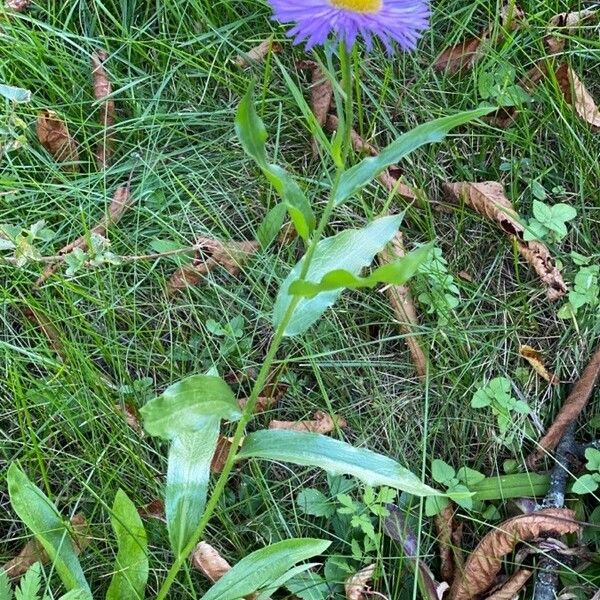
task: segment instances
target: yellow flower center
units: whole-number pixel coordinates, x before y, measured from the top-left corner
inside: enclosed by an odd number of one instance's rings
[[[332,4],[337,7],[360,13],[377,13],[381,8],[384,0],[331,0]]]

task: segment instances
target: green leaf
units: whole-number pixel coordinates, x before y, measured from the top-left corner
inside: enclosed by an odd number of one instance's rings
[[[15,600],[39,600],[42,583],[41,574],[41,566],[39,562],[32,565],[27,571],[21,581],[19,586],[15,591]]]
[[[577,210],[573,207],[567,204],[563,203],[559,203],[551,206],[552,221],[559,221],[565,223],[571,221],[577,217]]]
[[[283,224],[286,212],[286,204],[278,204],[270,210],[263,221],[259,226],[257,230],[257,239],[263,249],[267,248],[275,239],[279,233]]]
[[[557,317],[561,319],[572,319],[575,315],[575,310],[570,302],[568,302],[559,309],[557,313]]]
[[[535,219],[531,219],[528,224],[524,232],[524,240],[527,241],[541,240],[545,238],[549,233],[549,229],[544,225]]]
[[[470,491],[474,493],[473,500],[478,501],[501,500],[524,497],[540,497],[545,495],[549,488],[549,477],[547,474],[525,473],[506,475],[496,477],[490,477],[469,486]]]
[[[584,474],[575,481],[572,488],[572,492],[578,494],[584,494],[591,493],[597,490],[600,485],[596,480],[591,474]]]
[[[0,95],[8,100],[12,101],[16,103],[28,103],[31,99],[32,94],[29,90],[17,87],[0,84]]]
[[[7,575],[5,571],[0,570],[0,600],[13,600],[13,594],[10,582]]]
[[[117,541],[118,552],[115,560],[114,573],[105,600],[138,600],[144,598],[144,591],[148,577],[149,569],[147,538],[142,521],[134,504],[122,490],[118,490],[112,507],[111,522]]]
[[[163,254],[187,249],[189,247],[175,241],[158,239],[151,241],[150,246],[153,252],[159,254]],[[191,263],[194,256],[194,250],[188,252],[165,257],[180,265],[188,264]]]
[[[364,448],[356,448],[344,442],[333,439],[324,435],[283,430],[261,430],[247,436],[242,447],[238,453],[236,459],[260,458],[268,460],[288,462],[299,465],[321,468],[329,473],[351,475],[371,486],[379,486],[384,485],[411,493],[418,496],[441,495],[438,491],[422,483],[418,477],[392,459]]]
[[[426,497],[425,504],[425,512],[426,516],[431,517],[437,515],[449,505],[450,501],[448,498],[436,496]]]
[[[308,281],[319,281],[332,271],[343,269],[354,275],[358,275],[363,268],[371,264],[375,255],[382,250],[387,242],[391,240],[397,231],[402,219],[402,215],[379,218],[363,229],[344,231],[334,236],[319,241],[306,277]],[[310,299],[301,299],[296,308],[292,318],[285,330],[285,336],[300,335],[315,322],[329,306],[334,304],[342,292],[342,288],[333,290],[321,293]],[[273,321],[276,328],[284,317],[294,297],[290,292],[290,285],[300,278],[306,256],[296,264],[282,285],[275,304]]]
[[[89,587],[82,570],[78,559],[68,530],[54,505],[44,493],[30,481],[23,471],[14,463],[8,469],[7,478],[8,488],[11,504],[16,513],[35,536],[47,553],[63,583],[68,590],[81,588],[89,592]]]
[[[543,224],[547,226],[552,220],[553,216],[551,207],[543,202],[534,199],[533,204],[533,214],[536,220]]]
[[[160,437],[164,439],[171,439],[179,434],[197,431],[205,427],[207,418],[215,417],[226,420],[235,421],[241,417],[241,412],[231,389],[227,383],[219,377],[206,375],[194,375],[178,382],[167,388],[160,396],[146,404],[140,411],[143,417],[145,430],[151,435]]]
[[[204,426],[196,431],[183,433],[174,438],[169,449],[165,508],[170,541],[175,554],[179,556],[186,545],[191,539],[204,511],[207,495],[211,463],[216,450],[220,426],[219,419],[215,417],[205,419]]]
[[[446,484],[455,477],[456,473],[454,468],[453,468],[442,460],[438,459],[434,459],[432,462],[432,476],[435,481],[442,484]]]
[[[246,153],[252,157],[281,197],[300,236],[306,240],[314,228],[316,222],[314,214],[306,197],[301,189],[295,181],[282,167],[268,162],[266,148],[267,132],[263,122],[256,112],[254,98],[254,83],[251,83],[246,94],[240,103],[237,113],[235,123],[237,135]]]
[[[587,469],[591,471],[600,471],[600,450],[593,448],[587,448],[585,452],[585,456],[587,461]]]
[[[471,401],[471,407],[477,409],[486,407],[490,405],[492,400],[485,390],[486,389],[480,389],[475,392]]]
[[[306,538],[308,539],[292,539],[276,543],[256,551],[245,557],[239,562],[214,585],[208,591],[203,597],[203,600],[238,600],[259,590],[283,575],[299,562],[321,554],[330,546],[330,542],[322,540]]]
[[[469,488],[473,485],[485,480],[486,476],[479,472],[466,466],[464,466],[458,470],[457,477],[461,481]]]
[[[285,573],[271,582],[256,597],[256,600],[271,600],[270,596],[274,594],[279,588],[287,584],[287,582],[304,573],[308,570],[319,566],[319,563],[304,563],[306,564],[299,565],[289,570]]]
[[[495,111],[496,107],[488,107],[465,112],[435,120],[421,125],[402,135],[394,142],[382,151],[378,156],[366,158],[343,174],[334,196],[336,206],[340,205],[373,180],[387,168],[397,163],[409,154],[424,145],[442,141],[452,129]]]
[[[319,517],[330,517],[335,513],[335,509],[331,503],[321,491],[313,488],[304,488],[297,496],[296,502],[299,508],[304,514]]]
[[[77,589],[78,590],[73,590],[62,596],[61,596],[59,600],[93,600],[91,593],[85,590]]]
[[[303,600],[326,600],[330,594],[329,584],[319,575],[311,570],[307,572],[296,576],[291,580],[286,583],[286,588],[299,599]]]
[[[431,248],[431,244],[414,251],[394,262],[386,264],[374,270],[372,274],[367,277],[359,277],[345,270],[335,270],[326,274],[319,283],[313,283],[306,280],[297,280],[290,285],[289,294],[312,298],[323,292],[341,289],[372,288],[381,283],[397,285],[403,285],[417,272],[419,268],[428,258]]]

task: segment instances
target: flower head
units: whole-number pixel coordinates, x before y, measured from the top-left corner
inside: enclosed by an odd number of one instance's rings
[[[305,41],[307,49],[324,43],[331,34],[345,42],[348,48],[352,46],[360,34],[364,38],[368,49],[372,47],[373,36],[380,38],[388,50],[392,51],[392,41],[396,41],[403,50],[413,50],[422,32],[427,29],[429,16],[429,0],[270,0],[274,10],[274,19],[284,23],[294,22],[295,26],[287,33],[298,43]]]

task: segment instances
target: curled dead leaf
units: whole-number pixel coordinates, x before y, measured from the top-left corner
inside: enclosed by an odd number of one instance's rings
[[[549,508],[531,514],[521,515],[508,520],[498,526],[484,537],[467,560],[463,570],[457,574],[449,593],[448,600],[471,600],[489,589],[493,584],[501,568],[503,557],[511,552],[518,543],[530,541],[538,537],[551,534],[555,536],[577,532],[580,526],[575,520],[575,515],[573,511],[567,509]]]
[[[134,201],[134,197],[130,192],[130,188],[128,184],[118,188],[115,192],[107,211],[104,216],[91,230],[89,235],[82,236],[73,242],[64,247],[59,251],[59,255],[62,256],[70,253],[77,248],[85,250],[88,248],[89,239],[92,234],[105,237],[109,228],[119,222],[123,215],[132,205]],[[37,281],[35,285],[37,287],[41,286],[59,267],[59,262],[48,266]]]
[[[214,583],[224,576],[231,568],[230,564],[222,557],[216,549],[206,542],[200,542],[196,547],[191,557],[192,564],[194,568],[202,572],[210,581]]]
[[[138,508],[138,514],[143,518],[152,518],[166,522],[165,511],[165,506],[163,501],[159,499],[155,499],[146,505],[142,507]]]
[[[427,359],[417,339],[415,330],[418,326],[417,312],[408,285],[391,285],[386,288],[386,294],[393,309],[401,331],[405,336],[406,343],[409,349],[418,377],[424,377],[426,373]],[[402,233],[398,232],[389,246],[378,255],[379,263],[387,264],[405,256],[405,251]]]
[[[583,23],[586,20],[596,15],[598,11],[593,9],[586,9],[579,11],[566,12],[555,15],[551,18],[548,24],[549,33],[544,40],[549,51],[556,54],[563,51],[565,47],[566,37],[556,37],[556,29],[561,29],[561,34],[569,35],[573,33],[576,27]]]
[[[125,403],[121,404],[115,404],[114,409],[123,416],[128,426],[138,433],[143,436],[144,434],[143,429],[140,423],[139,416],[137,409],[135,406],[129,403]]]
[[[575,422],[581,413],[585,409],[600,376],[600,345],[595,351],[590,361],[570,393],[552,425],[538,444],[535,451],[531,453],[526,462],[530,469],[535,469],[546,453],[554,449],[558,444],[571,424]]]
[[[231,448],[232,444],[229,438],[223,436],[219,436],[217,443],[217,447],[211,463],[211,471],[215,473],[221,473],[225,464],[226,460]]]
[[[270,422],[269,429],[283,429],[302,432],[310,432],[324,434],[334,431],[336,427],[343,428],[347,426],[345,419],[337,416],[332,416],[322,411],[315,411],[314,420],[296,421],[284,421],[274,420]]]
[[[247,67],[249,64],[262,61],[270,52],[277,53],[281,51],[281,45],[273,40],[272,36],[254,47],[245,54],[238,57],[235,61],[235,63],[238,67],[243,68]]]
[[[94,96],[96,100],[100,102],[100,121],[104,130],[103,137],[96,147],[95,154],[97,166],[101,170],[106,168],[110,163],[113,153],[113,137],[112,130],[115,120],[115,107],[114,100],[110,97],[112,93],[112,85],[103,64],[108,58],[107,53],[101,49],[92,54],[92,75]]]
[[[5,8],[11,10],[15,12],[24,12],[28,8],[31,3],[31,0],[6,0],[5,4]]]
[[[369,583],[373,576],[375,571],[375,563],[362,569],[347,579],[345,583],[345,592],[347,600],[367,600],[366,592],[369,586]]]
[[[203,237],[198,240],[197,245],[201,253],[207,257],[198,256],[192,265],[187,265],[177,270],[171,277],[167,287],[168,294],[173,294],[177,292],[199,284],[209,272],[219,267],[223,268],[233,275],[237,275],[243,265],[252,255],[256,253],[259,247],[258,243],[253,241],[245,241],[241,242],[235,241],[223,242],[210,238]]]
[[[525,569],[520,569],[507,580],[502,586],[502,587],[487,597],[486,600],[513,600],[526,584],[532,575],[532,571]]]
[[[37,123],[37,135],[40,142],[58,163],[63,163],[62,169],[66,171],[76,171],[80,168],[78,164],[79,158],[78,145],[75,139],[71,136],[65,123],[54,111],[44,109],[38,114]]]
[[[559,87],[564,96],[566,102],[571,105],[579,117],[595,128],[600,128],[600,112],[593,98],[579,78],[566,62],[560,65],[556,72],[556,76]]]
[[[440,558],[440,573],[442,580],[450,584],[454,581],[455,573],[462,570],[464,562],[461,544],[462,544],[462,534],[463,528],[462,523],[457,523],[454,517],[456,508],[454,504],[450,503],[435,517],[435,522]]]
[[[474,210],[483,216],[494,222],[508,235],[516,241],[520,253],[536,272],[546,288],[548,298],[552,301],[557,300],[565,295],[567,291],[566,285],[551,256],[547,247],[539,241],[524,241],[524,227],[519,216],[506,196],[502,184],[495,182],[484,182],[480,183],[466,182],[444,184],[444,188],[447,193],[448,198],[455,202],[463,201]]]
[[[35,539],[30,539],[25,545],[17,556],[5,564],[2,569],[10,578],[14,580],[23,576],[30,567],[37,562],[44,564],[49,563],[49,558],[46,552],[40,543]],[[78,555],[89,545],[91,539],[89,535],[87,523],[84,514],[78,513],[71,520],[74,549]]]
[[[546,368],[542,354],[530,346],[526,345],[522,345],[519,350],[520,355],[526,360],[541,377],[553,385],[558,385],[560,381],[555,374],[551,372]]]

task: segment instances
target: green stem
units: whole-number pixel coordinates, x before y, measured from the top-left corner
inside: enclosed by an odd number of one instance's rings
[[[202,517],[189,542],[177,557],[170,569],[157,595],[155,600],[165,600],[180,570],[202,536],[206,527],[212,516],[224,491],[235,462],[235,458],[241,442],[245,434],[246,427],[253,417],[257,401],[270,375],[272,366],[288,326],[302,297],[295,296],[291,301],[284,316],[277,329],[233,436],[231,446],[220,476],[207,503]],[[346,96],[345,101],[344,145],[342,149],[345,166],[351,147],[351,135],[353,116],[353,101],[351,62],[348,50],[342,42],[341,49],[342,81]],[[339,183],[344,168],[338,168],[331,193],[318,225],[312,237],[304,259],[302,271],[299,278],[304,279],[308,272],[318,244],[335,207],[334,201],[335,191]]]

